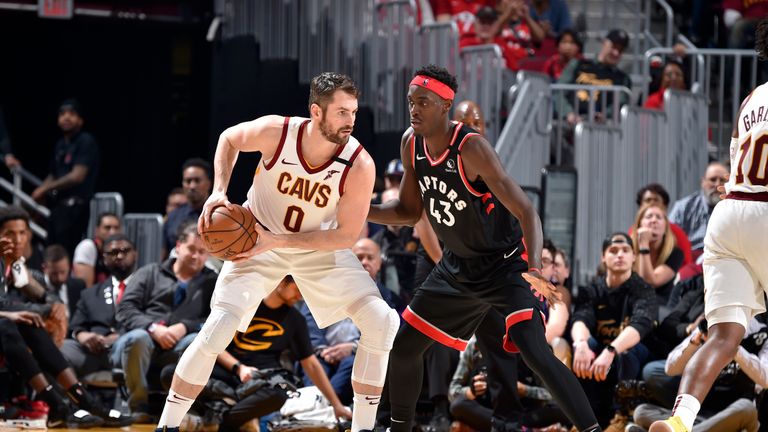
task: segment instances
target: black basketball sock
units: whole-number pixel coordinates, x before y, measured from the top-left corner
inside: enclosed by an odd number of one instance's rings
[[[433,414],[433,418],[440,417],[449,417],[449,402],[446,396],[441,395],[439,396],[432,397],[432,401],[434,406]]]
[[[389,383],[391,410],[391,432],[411,432],[417,403],[423,380],[423,356],[427,349],[433,342],[432,340],[406,323],[401,328],[394,342],[393,348],[390,353],[389,374]]]

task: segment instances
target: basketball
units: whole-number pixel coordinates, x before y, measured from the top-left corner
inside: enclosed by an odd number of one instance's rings
[[[251,249],[256,243],[258,236],[255,230],[256,219],[250,211],[239,205],[233,204],[233,209],[231,210],[224,206],[216,207],[212,213],[209,225],[200,233],[205,246],[210,254],[220,259],[227,260],[238,254]]]

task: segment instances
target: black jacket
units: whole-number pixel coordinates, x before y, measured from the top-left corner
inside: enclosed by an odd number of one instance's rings
[[[605,346],[615,339],[625,326],[633,326],[643,338],[655,327],[658,316],[658,305],[653,288],[644,281],[638,274],[633,272],[628,280],[618,287],[614,288],[608,288],[605,277],[598,278],[589,286],[580,288],[576,301],[572,322],[582,321],[587,327],[595,338]]]
[[[70,320],[74,317],[78,302],[81,296],[81,294],[85,289],[85,283],[82,279],[69,277],[66,281],[68,307]],[[54,291],[52,287],[48,286],[47,289],[49,295],[54,295],[58,297],[58,292]]]
[[[704,292],[703,275],[700,274],[684,282],[678,284],[683,292],[681,299],[674,309],[660,324],[658,333],[661,339],[669,343],[672,348],[681,342],[688,334],[685,329],[700,316],[704,311]]]
[[[205,268],[189,282],[185,299],[177,307],[173,306],[174,294],[178,285],[178,281],[173,270],[174,259],[168,259],[163,264],[155,263],[149,264],[139,269],[134,273],[126,287],[123,297],[117,309],[116,317],[119,328],[123,331],[148,328],[152,323],[162,323],[168,326],[178,323],[184,324],[188,333],[199,331],[205,319],[209,313],[209,306],[217,276],[214,272],[209,269]]]
[[[71,333],[73,338],[78,333],[84,331],[93,332],[104,336],[117,331],[117,322],[115,318],[115,308],[112,296],[112,279],[110,278],[100,283],[81,291],[79,300],[76,305],[75,312],[71,315],[70,326]]]

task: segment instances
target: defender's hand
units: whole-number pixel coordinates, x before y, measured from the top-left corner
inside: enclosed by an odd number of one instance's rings
[[[546,298],[550,306],[554,307],[555,304],[562,302],[562,295],[552,283],[547,280],[538,272],[529,272],[521,274],[522,276],[531,286],[531,289],[539,299]]]

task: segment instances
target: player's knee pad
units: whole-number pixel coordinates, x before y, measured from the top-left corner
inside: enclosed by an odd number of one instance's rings
[[[231,341],[240,323],[243,311],[232,308],[217,307],[213,309],[199,333],[196,339],[200,341],[200,348],[203,353],[207,355],[217,355],[224,351]]]
[[[350,316],[361,331],[361,335],[352,372],[352,381],[377,387],[382,387],[386,378],[387,367],[389,354],[399,325],[399,318],[396,312],[390,308],[381,298],[375,298],[360,304]]]
[[[186,382],[195,385],[203,385],[208,381],[218,354],[224,351],[232,339],[240,322],[241,313],[234,309],[216,307],[211,312],[203,327],[195,339],[185,351],[178,363],[176,370],[177,375]]]
[[[363,299],[358,302],[357,306],[349,316],[361,332],[359,346],[371,352],[377,352],[388,353],[391,348],[400,323],[398,313],[391,308],[380,298],[371,296]]]

